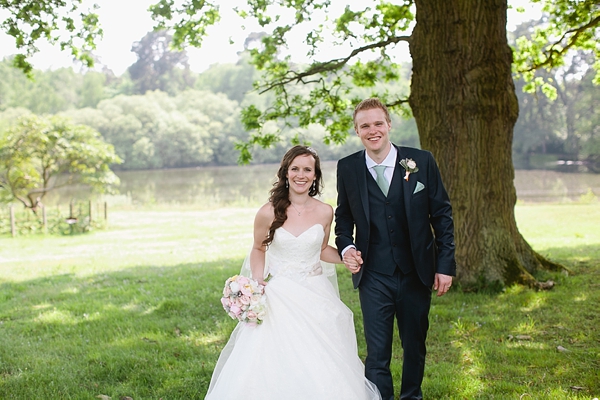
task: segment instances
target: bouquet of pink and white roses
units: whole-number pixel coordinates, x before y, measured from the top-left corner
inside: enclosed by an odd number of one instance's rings
[[[226,280],[221,301],[224,309],[232,319],[238,319],[239,321],[254,324],[259,324],[263,322],[266,312],[266,303],[264,293],[264,286],[259,284],[253,279],[244,276],[236,275]]]

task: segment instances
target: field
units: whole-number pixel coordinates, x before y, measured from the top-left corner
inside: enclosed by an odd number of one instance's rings
[[[237,272],[249,248],[255,208],[225,208],[201,210],[185,209],[117,210],[109,213],[108,228],[82,235],[54,236],[0,237],[0,399],[88,399],[95,398],[172,399],[203,399],[218,355],[235,324],[222,310],[219,300],[225,278]],[[515,285],[498,294],[452,292],[433,301],[424,392],[428,399],[592,399],[600,396],[600,204],[572,204],[518,205],[516,211],[519,228],[535,250],[569,267],[571,274],[539,272],[539,280],[553,279],[558,284],[550,291],[538,292]],[[352,288],[348,272],[338,267],[342,300],[354,310],[361,357],[365,352],[358,295]],[[397,377],[401,370],[401,350],[396,342],[393,372]]]

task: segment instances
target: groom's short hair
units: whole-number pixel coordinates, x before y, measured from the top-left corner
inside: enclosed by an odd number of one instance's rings
[[[389,112],[386,106],[382,103],[380,99],[376,98],[368,98],[361,101],[355,108],[353,115],[353,120],[356,130],[356,121],[355,121],[357,113],[364,110],[376,109],[378,108],[383,110],[388,123],[391,123],[391,120]]]

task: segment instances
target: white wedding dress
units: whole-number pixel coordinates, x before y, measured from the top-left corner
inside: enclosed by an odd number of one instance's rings
[[[321,272],[320,254],[324,233],[322,225],[315,224],[297,237],[282,228],[277,229],[267,252],[268,271],[272,276],[265,289],[267,312],[264,323],[254,326],[239,322],[218,360],[205,400],[238,400],[242,398],[253,398],[263,400],[362,400],[381,399],[377,388],[364,377],[364,367],[357,354],[357,346],[352,313],[340,300],[332,283]]]

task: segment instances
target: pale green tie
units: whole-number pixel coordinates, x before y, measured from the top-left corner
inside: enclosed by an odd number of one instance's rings
[[[377,165],[372,168],[375,170],[377,176],[376,178],[376,182],[382,191],[385,196],[387,196],[389,188],[389,184],[384,175],[384,174],[386,167],[385,165]]]

